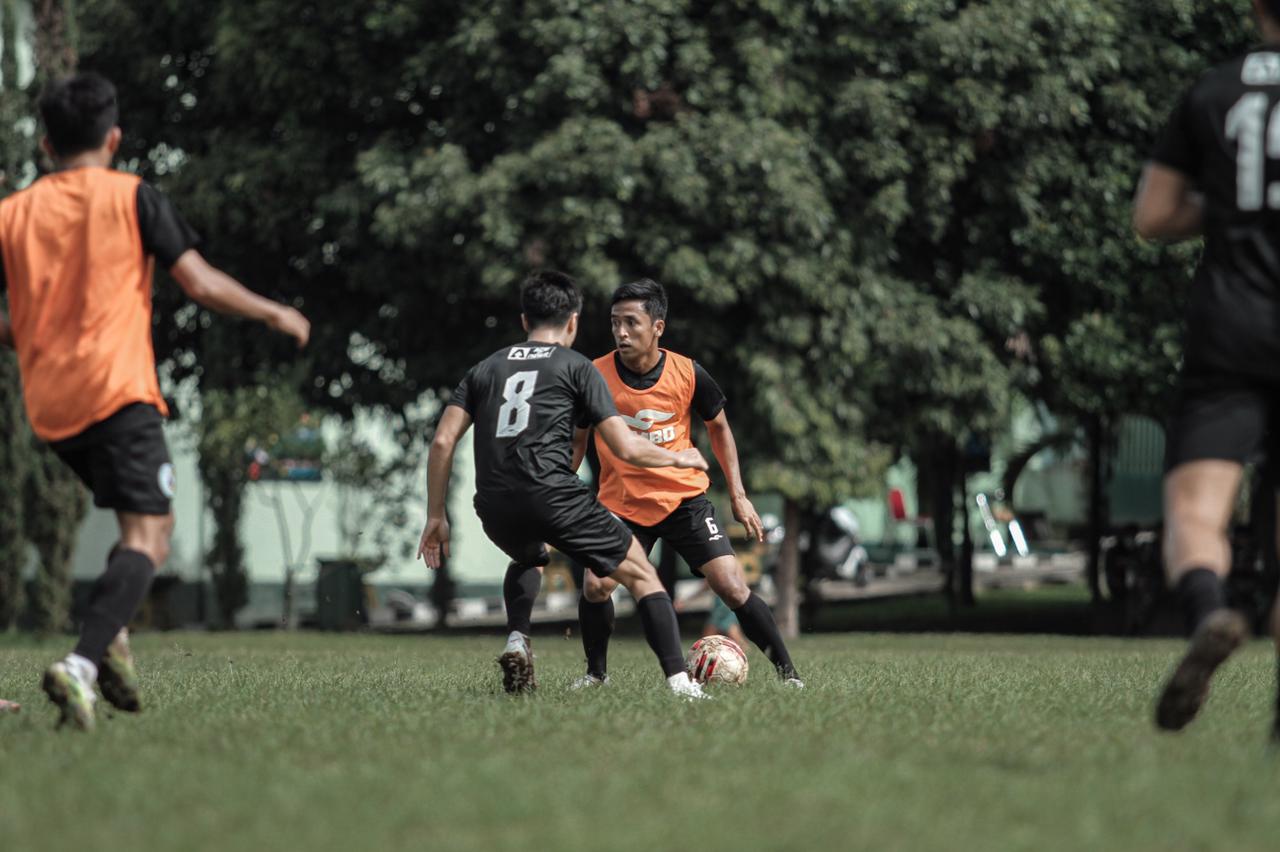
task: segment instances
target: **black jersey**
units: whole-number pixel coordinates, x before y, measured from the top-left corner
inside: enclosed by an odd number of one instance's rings
[[[1259,48],[1206,72],[1178,104],[1152,158],[1190,178],[1205,198],[1205,249],[1189,299],[1186,350],[1187,367],[1280,378],[1280,108],[1280,46]]]
[[[472,368],[457,388],[449,404],[464,408],[473,419],[477,490],[479,494],[523,492],[531,488],[581,482],[571,468],[573,431],[577,424],[594,425],[618,413],[605,381],[587,357],[559,345],[529,342],[505,347]]]

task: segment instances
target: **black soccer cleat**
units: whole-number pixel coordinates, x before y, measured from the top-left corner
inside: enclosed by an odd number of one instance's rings
[[[1179,731],[1194,719],[1208,696],[1211,678],[1216,670],[1245,641],[1250,629],[1243,616],[1231,609],[1220,609],[1207,616],[1191,639],[1189,648],[1164,687],[1156,709],[1156,725],[1165,731]]]

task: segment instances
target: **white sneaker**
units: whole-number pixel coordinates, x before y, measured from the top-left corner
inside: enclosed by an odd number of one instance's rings
[[[592,674],[587,673],[573,681],[570,685],[570,690],[578,690],[601,686],[608,686],[611,682],[607,673],[602,679]]]
[[[668,678],[668,685],[672,692],[681,697],[690,700],[712,699],[710,695],[706,694],[699,683],[691,679],[685,671]]]

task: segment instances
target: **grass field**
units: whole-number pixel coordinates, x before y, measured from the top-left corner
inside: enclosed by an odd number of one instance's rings
[[[1270,649],[1257,642],[1224,669],[1203,717],[1182,736],[1158,736],[1149,723],[1151,699],[1180,642],[925,635],[831,635],[799,641],[795,653],[810,686],[801,694],[780,689],[752,650],[753,676],[746,687],[693,706],[663,693],[656,667],[642,641],[625,639],[613,650],[614,687],[578,695],[564,689],[580,668],[578,640],[537,637],[540,693],[515,700],[497,693],[496,639],[256,634],[155,634],[136,639],[149,706],[141,717],[103,719],[94,735],[57,733],[37,686],[39,671],[68,644],[0,638],[0,695],[26,704],[19,716],[0,717],[0,850],[128,849],[132,850],[637,849],[1111,850],[1275,849],[1280,840],[1280,759],[1265,748],[1274,676]]]

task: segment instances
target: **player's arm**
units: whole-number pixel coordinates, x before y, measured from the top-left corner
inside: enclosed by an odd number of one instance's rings
[[[736,443],[725,412],[721,410],[717,416],[705,423],[713,452],[725,476],[731,502],[733,515],[746,529],[749,536],[759,541],[763,541],[764,535],[763,525],[756,510],[747,496],[740,469]]]
[[[309,338],[310,324],[302,314],[293,308],[255,294],[230,276],[208,263],[196,249],[187,249],[169,270],[188,297],[204,307],[222,314],[242,317],[261,322],[273,330],[294,338],[300,348],[305,346]]]
[[[622,461],[638,466],[651,468],[664,467],[673,467],[687,469],[708,470],[707,461],[695,447],[678,452],[672,452],[651,442],[632,431],[617,414],[600,421],[595,427],[608,448]]]
[[[1145,169],[1135,199],[1133,211],[1133,227],[1140,236],[1148,240],[1176,241],[1196,237],[1203,233],[1204,211],[1204,199],[1195,189],[1189,177],[1177,170],[1158,163],[1149,163]]]
[[[461,407],[452,404],[447,406],[438,425],[429,450],[428,467],[428,518],[421,537],[417,556],[424,559],[429,568],[440,568],[442,557],[449,557],[450,528],[446,517],[447,491],[457,445],[472,423],[471,416]]]
[[[573,440],[573,453],[571,465],[571,469],[575,472],[579,470],[583,461],[584,460],[591,431],[590,427],[584,428],[580,427],[575,429]]]

